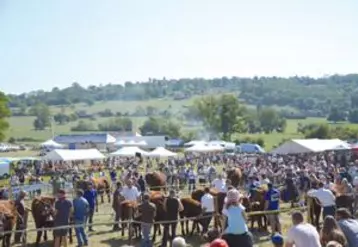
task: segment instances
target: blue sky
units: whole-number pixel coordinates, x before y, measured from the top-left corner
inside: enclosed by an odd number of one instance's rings
[[[39,89],[48,90],[54,87],[66,87],[76,81],[85,86],[130,81],[143,81],[149,78],[213,77],[230,76],[282,76],[301,75],[320,76],[337,73],[342,74],[358,72],[358,1],[353,0],[216,0],[67,0],[0,0],[0,89],[8,93],[20,93]]]

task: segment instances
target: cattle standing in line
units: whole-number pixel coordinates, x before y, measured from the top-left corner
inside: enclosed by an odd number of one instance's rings
[[[200,217],[202,214],[202,210],[201,203],[189,197],[185,197],[180,199],[184,209],[183,211],[179,213],[181,219],[196,217]],[[186,221],[181,221],[181,227],[182,235],[188,235],[189,233],[189,220],[184,220]],[[200,230],[199,227],[200,219],[194,219],[193,222],[192,229],[190,233],[190,235],[191,235],[195,234],[194,233],[195,228],[199,234]]]
[[[0,239],[2,239],[2,246],[5,247],[10,247],[11,237],[11,233],[7,234],[2,234],[7,231],[12,231],[16,223],[17,215],[17,210],[14,202],[9,200],[3,200],[1,201],[0,202]]]
[[[138,207],[138,203],[136,201],[132,201],[126,200],[120,203],[121,210],[121,220],[124,221],[131,220],[131,219],[135,220],[139,220],[136,217]],[[132,233],[130,228],[133,227],[135,235],[137,238],[139,236],[138,227],[136,224],[133,224],[132,226],[126,223],[122,223],[122,236],[126,235],[125,234],[125,229],[128,225],[129,233],[129,235],[132,236],[131,232]]]

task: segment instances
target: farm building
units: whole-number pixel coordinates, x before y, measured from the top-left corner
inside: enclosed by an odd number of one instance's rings
[[[107,134],[101,134],[93,133],[91,134],[87,134],[65,135],[60,135],[56,136],[53,140],[58,143],[66,146],[70,149],[82,149],[97,148],[97,149],[102,151],[107,150],[108,147],[112,146],[116,142],[116,138],[111,135]]]

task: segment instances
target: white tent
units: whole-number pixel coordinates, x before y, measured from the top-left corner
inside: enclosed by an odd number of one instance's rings
[[[159,147],[157,148],[148,154],[148,156],[155,157],[170,157],[177,156],[177,154],[166,149],[162,147]]]
[[[42,158],[43,160],[60,161],[65,161],[86,160],[95,160],[104,159],[105,157],[103,154],[96,149],[84,149],[74,150],[60,149],[56,149],[43,156]]]
[[[61,148],[65,147],[63,145],[56,142],[51,139],[49,140],[48,140],[40,145],[41,147],[52,148]]]
[[[118,141],[115,145],[117,146],[128,147],[132,146],[133,147],[141,147],[146,146],[148,145],[146,141],[142,140],[143,141],[137,141],[137,142],[133,140],[127,141],[127,142],[123,140]]]
[[[345,142],[338,139],[293,139],[290,141],[286,142],[272,151],[271,153],[278,154],[292,154],[299,153],[320,152],[332,150],[350,149],[350,148],[349,144]]]
[[[199,144],[185,149],[185,152],[211,152],[224,151],[224,147],[220,146],[221,145],[216,146],[212,145],[201,145]]]
[[[133,157],[137,154],[135,153],[139,153],[145,156],[149,154],[145,151],[137,147],[133,147],[135,146],[131,147],[124,147],[120,149],[115,152],[111,153],[110,156],[120,156],[129,157]]]
[[[198,141],[194,140],[189,142],[184,144],[185,147],[193,146],[198,145],[207,145],[207,142],[205,141]]]

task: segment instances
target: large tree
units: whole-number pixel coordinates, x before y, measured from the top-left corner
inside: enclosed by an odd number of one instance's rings
[[[203,122],[205,127],[211,133],[209,134],[217,135],[217,134],[221,135],[223,139],[230,139],[231,135],[236,132],[241,132],[243,125],[244,116],[246,112],[246,108],[240,103],[235,95],[229,94],[224,94],[219,97],[209,96],[199,99],[194,102],[194,106],[196,109],[196,111]]]
[[[50,126],[51,122],[51,115],[49,107],[46,105],[41,103],[36,105],[30,109],[30,114],[34,116],[36,116],[36,118],[33,123],[35,130],[44,130],[45,128]]]
[[[178,138],[180,135],[180,129],[181,129],[179,125],[175,123],[170,120],[161,118],[149,117],[143,124],[139,129],[140,129],[142,135],[165,135],[174,138]]]
[[[10,111],[8,105],[8,99],[3,92],[0,92],[0,141],[4,140],[5,136],[5,131],[8,129],[9,125],[6,119],[6,118],[10,116]]]

